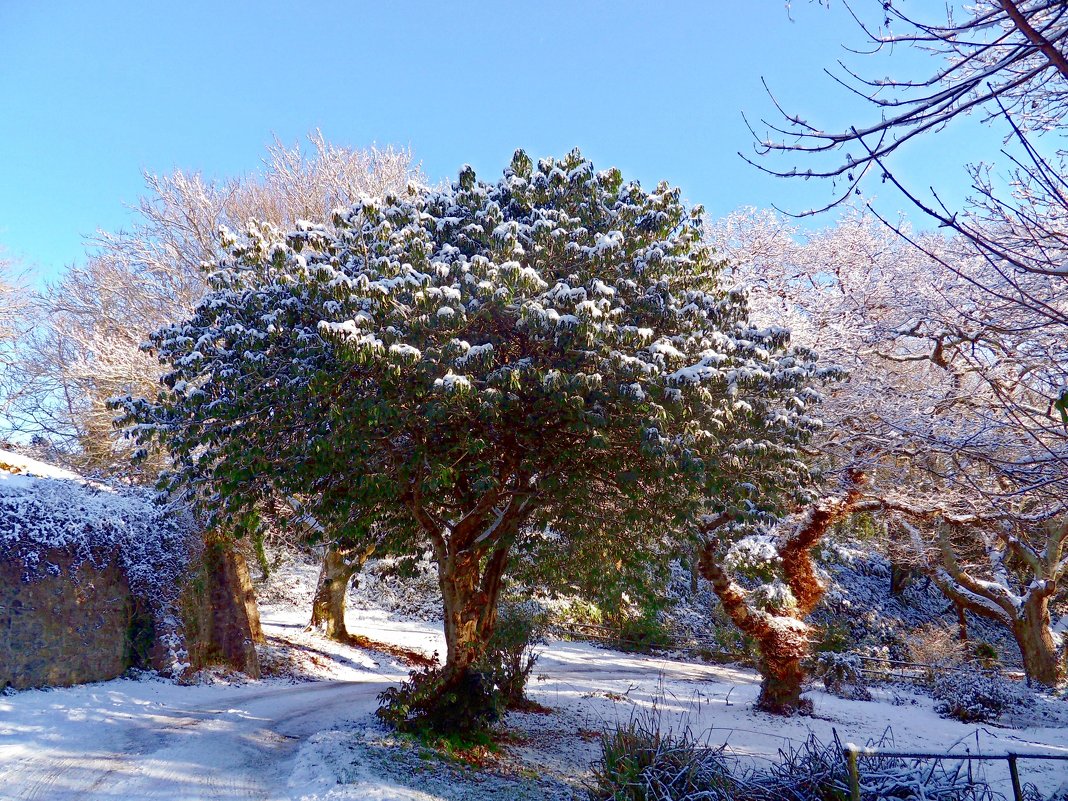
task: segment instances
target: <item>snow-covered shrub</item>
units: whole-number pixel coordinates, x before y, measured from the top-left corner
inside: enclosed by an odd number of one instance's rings
[[[487,645],[486,651],[479,663],[478,670],[491,679],[502,695],[505,703],[509,708],[521,708],[526,704],[525,687],[537,659],[536,647],[544,643],[549,616],[534,605],[528,604],[506,604],[501,607],[496,625]]]
[[[361,572],[358,583],[351,590],[351,600],[354,608],[381,608],[398,615],[425,621],[441,620],[441,592],[438,583],[436,566],[427,552],[412,558],[387,557],[369,560]]]
[[[775,614],[788,614],[797,607],[797,602],[791,589],[779,579],[777,578],[770,582],[761,584],[751,592],[750,597],[755,607]]]
[[[819,653],[814,662],[812,673],[814,677],[822,680],[827,691],[839,696],[859,700],[871,700],[871,695],[866,686],[860,658],[856,655],[832,652]]]
[[[594,801],[811,801],[850,798],[849,778],[840,742],[824,743],[812,736],[798,747],[783,750],[770,765],[757,767],[734,759],[721,748],[709,748],[687,731],[663,733],[655,707],[602,734],[602,756],[595,766],[590,795]],[[995,801],[996,797],[984,781],[952,761],[933,764],[886,757],[873,757],[860,761],[862,801],[896,799],[922,801]]]
[[[842,653],[853,649],[855,645],[850,627],[844,622],[830,622],[820,628],[814,646],[814,650],[819,653],[826,652]]]
[[[996,675],[982,673],[977,671],[947,673],[934,679],[931,691],[936,701],[935,709],[939,714],[966,722],[988,722],[996,720],[1004,711],[1030,703],[1030,698],[1026,690],[1015,683]]]

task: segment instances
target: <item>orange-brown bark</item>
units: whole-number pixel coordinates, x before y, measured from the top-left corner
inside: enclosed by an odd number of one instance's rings
[[[811,548],[825,536],[833,524],[850,514],[860,498],[859,488],[866,478],[858,470],[848,473],[847,491],[843,496],[826,500],[811,509],[796,530],[780,542],[778,551],[784,576],[797,603],[787,611],[776,613],[756,608],[750,603],[746,590],[731,579],[716,558],[716,542],[706,541],[700,553],[699,568],[701,574],[711,585],[725,611],[739,629],[757,641],[761,655],[760,671],[763,677],[758,707],[777,714],[790,714],[807,711],[812,706],[800,698],[804,673],[801,663],[809,650],[810,628],[804,620],[821,600],[825,590],[811,557]]]

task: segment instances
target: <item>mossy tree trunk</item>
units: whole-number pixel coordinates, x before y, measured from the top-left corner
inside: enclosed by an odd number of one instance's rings
[[[312,606],[312,612],[309,628],[322,631],[328,638],[344,642],[350,640],[345,623],[346,600],[348,589],[352,581],[375,550],[375,544],[353,546],[329,542],[325,548]]]

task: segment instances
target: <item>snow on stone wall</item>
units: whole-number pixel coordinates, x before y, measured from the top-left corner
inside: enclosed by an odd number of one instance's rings
[[[130,662],[130,627],[135,608],[147,611],[156,635],[152,664],[166,672],[179,673],[188,666],[176,610],[180,584],[196,542],[191,516],[157,502],[153,492],[136,488],[105,485],[9,451],[0,451],[0,559],[5,587],[0,616],[4,622],[0,651],[63,658],[78,664],[84,651],[121,655],[118,662],[108,657],[89,661],[84,668],[59,676],[35,669],[49,662],[36,657],[20,666],[20,675],[5,680],[18,686],[111,678],[119,661]]]

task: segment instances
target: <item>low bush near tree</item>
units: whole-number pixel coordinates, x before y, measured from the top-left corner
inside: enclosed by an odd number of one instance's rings
[[[660,712],[654,707],[603,733],[601,742],[602,750],[589,791],[592,801],[812,801],[850,798],[849,777],[840,742],[825,743],[812,736],[799,746],[785,749],[767,766],[754,767],[731,757],[722,747],[710,747],[687,730],[664,733]],[[888,757],[867,758],[862,766],[861,801],[922,798],[926,801],[994,801],[998,798],[983,779],[957,763],[920,764],[915,761]]]
[[[504,705],[510,709],[523,709],[532,706],[525,695],[525,688],[538,657],[535,649],[544,643],[548,619],[547,614],[531,606],[523,604],[508,604],[503,606],[498,616],[497,624],[488,642],[486,651],[477,667],[480,673],[494,683]]]

